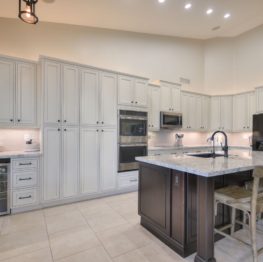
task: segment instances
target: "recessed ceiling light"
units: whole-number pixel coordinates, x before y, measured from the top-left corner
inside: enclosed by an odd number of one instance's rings
[[[226,13],[224,16],[225,19],[227,19],[231,17],[231,14],[230,13]]]
[[[158,0],[159,3],[163,3],[167,0]]]
[[[192,5],[191,3],[187,3],[185,6],[185,9],[189,9],[193,6]]]
[[[213,9],[209,8],[208,10],[207,8],[206,14],[209,15],[213,13],[215,11]]]

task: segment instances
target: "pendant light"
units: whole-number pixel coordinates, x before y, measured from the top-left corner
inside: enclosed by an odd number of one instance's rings
[[[38,22],[38,18],[35,13],[35,6],[38,1],[39,0],[19,0],[19,12],[18,16],[20,19],[26,23],[32,24],[36,24]]]

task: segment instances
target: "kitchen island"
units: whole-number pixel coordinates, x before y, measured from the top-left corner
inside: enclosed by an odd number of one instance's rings
[[[216,219],[214,219],[214,189],[230,185],[237,184],[241,186],[247,181],[252,180],[252,172],[255,166],[263,165],[263,152],[253,152],[249,150],[231,150],[228,158],[221,156],[214,158],[209,157],[209,155],[203,155],[203,157],[183,154],[140,157],[136,159],[140,163],[139,182],[139,214],[141,217],[141,224],[182,256],[185,257],[197,251],[195,258],[195,262],[208,261],[216,261],[214,257],[214,242],[217,237],[214,237],[214,226],[219,227],[229,223],[229,209],[220,205]]]

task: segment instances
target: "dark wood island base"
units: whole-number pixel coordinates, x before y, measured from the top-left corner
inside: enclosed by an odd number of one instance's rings
[[[233,184],[242,184],[246,181],[251,179],[251,171],[242,172],[237,175],[228,175],[212,178],[208,178],[144,163],[140,163],[139,182],[139,197],[138,201],[139,209],[139,214],[141,217],[141,225],[170,247],[182,257],[186,257],[196,252],[195,262],[212,262],[217,260],[214,257],[214,226],[222,226],[229,223],[230,215],[228,208],[220,206],[214,223],[214,189]],[[215,240],[221,238],[216,236]]]

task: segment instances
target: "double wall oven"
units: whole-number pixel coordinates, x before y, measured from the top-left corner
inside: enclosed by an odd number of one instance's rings
[[[148,123],[147,116],[147,112],[136,111],[126,110],[119,110],[119,139],[118,143],[119,151],[118,149],[119,158],[119,162],[118,171],[121,172],[135,170],[137,170],[139,166],[137,162],[135,161],[135,157],[140,156],[147,156],[147,121]]]

